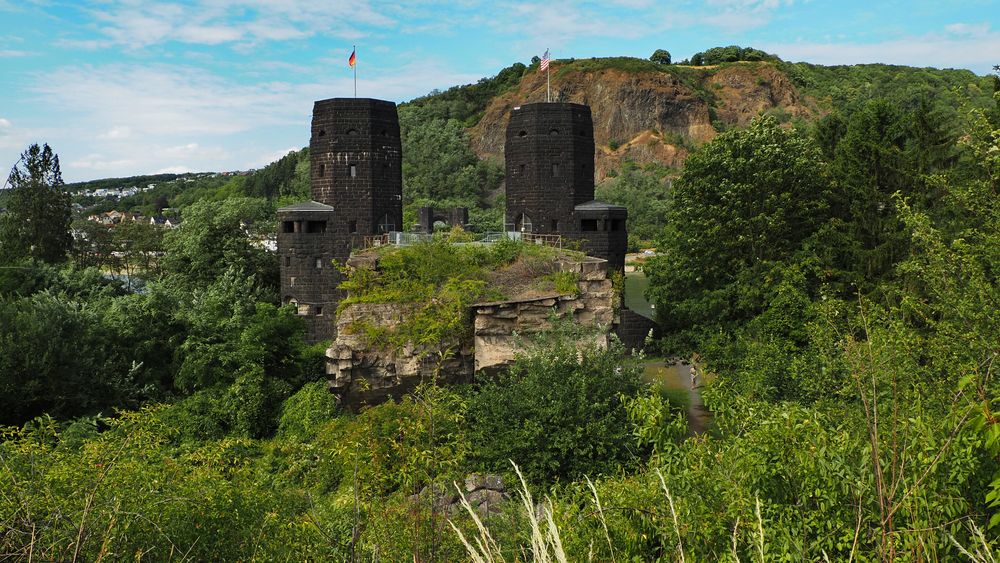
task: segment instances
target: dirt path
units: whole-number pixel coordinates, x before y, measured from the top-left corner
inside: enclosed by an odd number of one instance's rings
[[[654,361],[645,364],[647,377],[658,382],[668,389],[686,390],[688,394],[688,405],[687,414],[689,430],[689,435],[696,435],[706,432],[710,426],[712,417],[711,413],[704,405],[700,392],[703,382],[699,373],[696,383],[696,387],[692,387],[691,370],[695,368],[687,361]]]

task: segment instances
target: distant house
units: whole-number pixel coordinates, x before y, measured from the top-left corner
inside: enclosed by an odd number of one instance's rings
[[[177,218],[166,217],[162,215],[157,215],[149,218],[150,224],[162,227],[168,229],[172,229],[177,227],[181,223],[181,219]]]

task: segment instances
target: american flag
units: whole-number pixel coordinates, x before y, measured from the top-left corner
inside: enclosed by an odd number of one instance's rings
[[[547,48],[541,59],[540,66],[540,71],[545,71],[548,69],[550,57],[549,51]]]

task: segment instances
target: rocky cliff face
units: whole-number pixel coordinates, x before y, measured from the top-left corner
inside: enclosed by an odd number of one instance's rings
[[[703,67],[687,69],[689,76],[682,80],[671,73],[651,71],[636,72],[609,68],[594,70],[574,70],[573,62],[552,64],[552,92],[554,100],[586,104],[591,107],[595,131],[597,182],[627,159],[640,163],[659,162],[669,166],[680,166],[688,153],[688,148],[712,139],[718,133],[712,119],[724,127],[745,125],[759,113],[778,108],[792,116],[810,116],[816,113],[810,101],[802,98],[790,80],[770,63],[748,63],[717,68]],[[479,123],[469,131],[472,147],[480,157],[503,158],[504,134],[511,109],[523,103],[544,101],[546,94],[545,73],[531,72],[523,78],[518,88],[492,100]]]

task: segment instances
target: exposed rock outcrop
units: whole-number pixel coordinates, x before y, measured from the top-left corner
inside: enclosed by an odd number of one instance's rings
[[[607,279],[605,260],[591,259],[585,261],[560,263],[560,269],[576,273],[578,277],[578,294],[549,293],[520,299],[477,304],[475,310],[474,345],[476,371],[510,364],[520,348],[523,336],[551,329],[553,322],[570,318],[576,323],[595,330],[581,338],[580,345],[595,345],[602,348],[607,348],[609,333],[616,321],[614,292],[611,281]]]
[[[609,170],[619,167],[624,160],[642,163],[656,162],[676,167],[681,165],[689,152],[686,146],[696,146],[713,138],[718,133],[712,119],[727,127],[744,125],[761,112],[778,108],[792,116],[815,116],[814,105],[800,95],[791,80],[771,63],[744,63],[719,67],[687,67],[684,81],[670,72],[632,71],[609,68],[594,70],[577,70],[573,63],[554,61],[552,65],[552,93],[555,100],[590,105],[593,117],[596,152],[596,180],[601,181]],[[472,148],[481,157],[502,159],[506,126],[512,107],[545,100],[546,78],[543,72],[530,72],[524,76],[517,88],[493,99],[487,107],[482,118],[469,132]]]
[[[410,344],[398,347],[375,341],[366,328],[373,328],[379,331],[392,331],[413,311],[411,304],[385,303],[355,303],[346,306],[337,316],[337,336],[327,351],[327,371],[331,388],[348,404],[377,403],[391,396],[398,397],[414,388],[422,381],[441,376],[443,382],[459,382],[472,375],[474,368],[474,355],[471,343],[456,341],[450,347],[451,353],[444,357],[433,351]]]
[[[492,474],[471,474],[465,478],[464,483],[447,486],[439,484],[426,486],[417,494],[410,497],[411,502],[430,502],[432,507],[437,511],[451,515],[456,515],[462,513],[461,499],[458,493],[460,487],[467,501],[479,518],[484,519],[490,515],[499,512],[503,503],[507,502],[511,498],[501,476]]]

